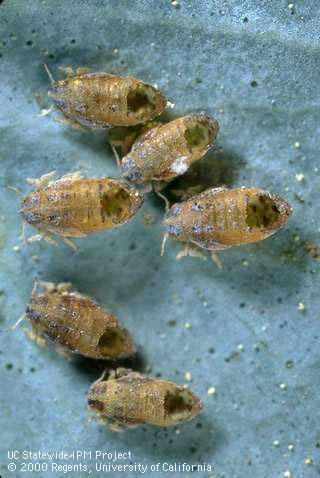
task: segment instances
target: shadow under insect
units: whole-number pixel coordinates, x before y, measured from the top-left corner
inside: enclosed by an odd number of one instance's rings
[[[148,455],[155,459],[167,462],[174,462],[182,460],[188,463],[196,463],[199,453],[203,461],[207,461],[226,441],[226,435],[212,420],[211,416],[203,412],[199,417],[194,420],[181,425],[162,428],[146,425],[142,425],[136,428],[132,428],[121,434],[121,441],[123,446],[134,451],[136,455]],[[106,427],[103,430],[109,443],[113,438],[117,441],[117,436]]]
[[[210,152],[205,155],[202,159],[192,164],[187,172],[170,183],[165,189],[165,193],[172,202],[174,202],[188,199],[194,195],[198,194],[207,189],[222,186],[232,186],[237,182],[241,169],[246,163],[242,157],[232,151],[214,147]]]
[[[94,130],[94,131],[84,128],[80,131],[75,129],[70,126],[66,125],[61,125],[61,129],[63,134],[68,141],[76,142],[79,146],[80,145],[82,150],[85,149],[89,151],[92,151],[97,154],[106,155],[107,150],[108,146],[107,135],[106,130]],[[110,158],[112,154],[110,151]]]
[[[122,445],[127,447],[137,453],[148,454],[154,458],[158,457],[161,461],[165,459],[169,461],[174,445],[174,457],[190,462],[190,454],[200,453],[204,458],[212,455],[212,450],[215,450],[224,444],[226,440],[224,433],[212,423],[211,417],[203,412],[196,420],[183,424],[180,429],[177,425],[163,428],[142,424],[136,428],[127,429],[125,433],[121,434],[121,439]],[[89,383],[91,383],[98,378],[106,371],[110,372],[116,368],[115,362],[106,362],[93,360],[78,356],[71,362],[71,366]],[[138,353],[134,358],[121,361],[117,361],[117,366],[133,369],[142,372],[146,369],[144,356]],[[108,426],[104,425],[101,430],[106,436],[108,441],[113,440],[117,441],[119,435],[110,430]],[[181,406],[175,403],[173,407]],[[176,461],[172,458],[172,462]]]
[[[76,370],[78,374],[84,378],[89,383],[91,383],[98,379],[106,370],[110,372],[120,367],[131,369],[140,372],[145,372],[147,366],[145,358],[140,349],[135,355],[129,358],[124,359],[120,360],[107,360],[109,361],[91,359],[78,355],[72,355],[72,359],[69,364]]]

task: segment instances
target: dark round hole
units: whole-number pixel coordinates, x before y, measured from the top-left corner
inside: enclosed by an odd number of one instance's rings
[[[138,85],[136,88],[129,92],[127,96],[127,105],[129,113],[133,113],[139,115],[147,113],[145,112],[150,112],[154,110],[155,106],[151,98],[150,99],[148,88],[143,85]]]
[[[122,331],[114,329],[107,329],[101,336],[99,340],[98,346],[100,351],[103,356],[110,357],[115,357],[119,356],[124,349],[125,341],[125,337]]]

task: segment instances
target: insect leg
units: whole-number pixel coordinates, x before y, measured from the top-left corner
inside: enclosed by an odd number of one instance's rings
[[[164,255],[165,247],[167,240],[169,236],[169,234],[167,233],[165,233],[163,239],[161,246],[161,251],[160,255],[162,256]]]
[[[55,343],[54,348],[58,354],[67,360],[69,360],[70,361],[72,357],[72,353],[66,350],[63,346],[56,344]]]
[[[21,322],[26,319],[26,314],[23,314],[11,328],[12,331],[16,329]]]
[[[32,236],[27,239],[27,243],[31,243],[42,240],[43,239],[43,235],[39,234],[37,234]]]
[[[73,248],[73,251],[77,252],[78,250],[78,246],[71,240],[65,237],[63,237],[63,242],[68,245],[72,250]]]
[[[43,239],[50,244],[55,246],[59,246],[58,245],[57,241],[53,239],[52,235],[48,233],[44,233],[43,235]]]
[[[59,66],[58,69],[63,72],[66,76],[66,77],[70,77],[75,76],[75,72],[73,68],[70,66]]]
[[[153,187],[153,191],[165,202],[165,212],[169,212],[168,211],[170,208],[170,203],[166,196],[163,195],[157,188],[158,187]]]
[[[110,423],[109,428],[112,432],[122,432],[130,428],[130,429],[135,428],[140,424],[138,423],[127,423],[127,421],[125,420],[121,420],[118,418],[116,419],[112,419],[114,420]]]
[[[34,295],[38,287],[39,287],[43,288],[46,292],[51,293],[57,290],[57,286],[55,283],[46,281],[35,281],[33,289],[31,295],[32,296]]]
[[[23,330],[29,339],[35,341],[36,344],[41,347],[47,347],[47,342],[44,336],[33,326],[32,325],[31,331],[29,328],[25,327],[23,327]]]
[[[51,73],[47,65],[45,64],[43,65],[46,72],[49,78],[52,85],[56,82],[55,81],[52,74]]]
[[[118,378],[126,376],[132,373],[132,370],[124,367],[118,367],[115,371],[115,377]]]
[[[121,166],[121,162],[117,151],[115,147],[111,142],[110,145],[110,146],[112,150],[115,157],[118,168],[122,167]]]
[[[103,372],[101,376],[95,381],[94,382],[92,386],[106,380],[108,380],[111,378],[116,378],[116,371],[111,369],[108,367],[106,367]]]
[[[118,433],[125,431],[125,429],[128,428],[121,423],[117,421],[113,421],[109,426],[110,431]]]
[[[222,270],[223,268],[223,264],[219,256],[216,252],[212,251],[211,250],[211,255],[210,253],[213,262],[215,263],[218,268]]]
[[[179,260],[185,257],[189,257],[187,256],[201,258],[202,260],[206,260],[206,256],[199,250],[199,248],[194,246],[187,243],[183,249],[177,254],[176,259]]]
[[[72,288],[72,283],[70,282],[61,282],[63,283],[58,283],[56,286],[57,291],[60,293],[69,292]]]
[[[66,117],[62,117],[64,118],[54,118],[54,121],[61,124],[70,126],[75,129],[79,131],[85,132],[89,130],[77,122]]]
[[[56,174],[56,171],[52,171],[43,175],[39,178],[27,178],[27,183],[32,185],[36,187],[37,188],[43,188],[47,186],[52,180]]]
[[[41,109],[41,112],[35,116],[39,117],[43,117],[48,115],[53,111],[54,107],[53,104],[50,108],[46,109]]]
[[[77,171],[69,173],[68,173],[61,177],[58,181],[71,181],[78,180],[83,178],[81,171]]]
[[[15,192],[17,195],[21,195],[21,191],[17,188],[13,186],[9,186],[11,185],[7,186],[7,190],[8,189]]]
[[[19,240],[23,242],[23,244],[27,244],[25,243],[27,242],[25,232],[26,224],[23,220],[21,228],[21,233],[19,237]]]
[[[77,75],[81,75],[89,73],[91,70],[91,68],[85,67],[79,67],[77,68],[76,69],[76,73]]]
[[[44,232],[43,233],[37,234],[30,237],[27,240],[28,243],[32,243],[37,241],[44,240],[50,244],[55,246],[59,246],[58,245],[57,241],[55,241],[50,233]]]

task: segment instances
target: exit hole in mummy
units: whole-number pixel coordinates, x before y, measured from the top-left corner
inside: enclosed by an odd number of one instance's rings
[[[274,200],[267,196],[259,196],[253,198],[248,201],[246,212],[246,222],[249,227],[263,228],[267,228],[271,227],[274,223],[278,221],[280,214],[280,212],[277,207]]]
[[[152,112],[155,108],[155,103],[153,98],[153,94],[151,89],[144,85],[138,85],[136,88],[129,92],[127,96],[127,107],[129,113],[133,113],[139,115],[144,115],[145,113]]]
[[[187,392],[188,391],[180,391],[175,393],[168,392],[165,398],[165,409],[168,415],[172,417],[176,420],[182,420],[186,419],[189,415],[192,408]]]
[[[208,128],[200,124],[195,124],[197,125],[190,126],[186,128],[185,133],[185,138],[188,146],[191,150],[196,149],[200,149],[206,147],[209,141],[209,135]]]
[[[102,355],[108,357],[115,357],[119,356],[124,349],[125,345],[125,334],[120,330],[111,329],[107,329],[101,336],[98,343],[98,347]]]
[[[104,193],[101,199],[101,205],[102,211],[106,216],[110,217],[114,220],[120,220],[124,211],[129,211],[131,207],[131,201],[129,193],[122,189],[109,191]]]

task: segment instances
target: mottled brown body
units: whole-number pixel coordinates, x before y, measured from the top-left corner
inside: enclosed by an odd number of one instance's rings
[[[26,310],[26,317],[38,334],[63,347],[67,350],[93,359],[118,359],[130,356],[135,353],[135,346],[127,331],[121,327],[116,317],[102,309],[90,299],[75,292],[63,292],[58,289],[53,289],[41,293],[33,292]]]
[[[88,73],[70,77],[54,83],[49,95],[53,100],[55,105],[69,118],[78,123],[91,128],[103,128],[111,126],[130,126],[146,122],[161,114],[167,103],[165,97],[154,87],[132,77],[121,77],[103,73]]]
[[[41,187],[27,196],[22,202],[21,215],[25,221],[40,230],[67,237],[80,237],[95,232],[116,227],[128,221],[137,211],[143,203],[143,196],[134,189],[123,182],[107,178],[99,179],[73,179],[67,177],[50,183],[45,187]]]
[[[184,202],[173,205],[170,209],[165,219],[168,234],[179,240],[194,243],[202,248],[210,250],[221,250],[233,246],[260,241],[275,233],[286,223],[292,211],[290,205],[278,196],[262,190],[251,188],[228,189],[224,188],[213,188],[195,196]]]
[[[202,407],[202,403],[191,391],[172,382],[147,377],[139,373],[128,370],[122,371],[123,376],[112,378],[112,377],[105,381],[97,381],[91,386],[88,396],[88,403],[91,408],[98,413],[100,417],[116,425],[124,427],[133,426],[145,423],[165,427],[174,425],[190,420],[200,413]]]
[[[142,183],[153,181],[169,181],[178,176],[186,172],[192,163],[202,158],[211,146],[217,135],[219,128],[218,122],[214,119],[202,114],[195,114],[176,119],[166,124],[156,126],[139,137],[133,145],[131,151],[121,160],[123,176],[131,182]]]

